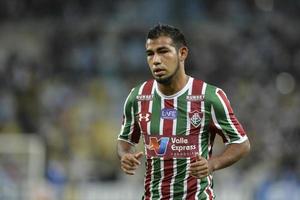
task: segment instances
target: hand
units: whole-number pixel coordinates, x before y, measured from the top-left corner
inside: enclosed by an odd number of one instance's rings
[[[128,153],[124,154],[121,158],[121,168],[126,174],[130,175],[134,175],[135,173],[135,171],[141,163],[139,160],[143,155],[143,152],[140,152],[136,153]]]
[[[211,172],[212,171],[210,166],[208,160],[207,160],[199,155],[196,156],[196,161],[190,164],[189,171],[190,175],[196,178],[200,178],[199,179],[207,177]]]

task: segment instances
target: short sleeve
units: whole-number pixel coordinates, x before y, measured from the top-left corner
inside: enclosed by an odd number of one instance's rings
[[[141,135],[139,126],[135,118],[134,105],[135,95],[135,91],[136,90],[132,89],[126,100],[124,104],[123,112],[123,116],[121,129],[118,138],[118,140],[123,140],[134,145],[138,143]]]
[[[244,129],[238,120],[235,115],[228,99],[226,95],[222,89],[216,88],[215,93],[213,94],[211,106],[211,113],[213,124],[219,131],[220,129],[219,133],[223,139],[223,140],[226,144],[235,143],[241,143],[247,140],[248,139]]]

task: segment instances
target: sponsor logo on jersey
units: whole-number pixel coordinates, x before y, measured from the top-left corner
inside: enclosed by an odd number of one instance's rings
[[[203,113],[196,110],[197,111],[190,112],[189,114],[189,118],[191,123],[195,128],[200,127],[198,126],[202,123],[201,122],[203,115]]]
[[[167,137],[162,137],[159,139],[155,137],[150,137],[150,141],[148,145],[146,145],[147,149],[154,151],[156,155],[161,156],[165,155],[169,141],[169,138]]]
[[[151,118],[151,113],[147,112],[145,113],[138,113],[137,116],[139,122],[149,122]]]
[[[164,119],[168,119],[173,120],[177,118],[177,110],[173,108],[165,108],[161,110],[161,118]]]
[[[165,137],[161,136],[151,137],[146,137],[146,142],[147,156],[150,157],[163,157],[167,159],[172,158],[181,158],[192,157],[198,154],[198,135],[194,134],[195,135],[181,136],[175,136]]]
[[[187,95],[186,98],[187,101],[194,101],[192,102],[199,101],[203,101],[204,99],[204,95],[203,94],[201,95]]]
[[[138,101],[149,101],[153,100],[153,95],[137,95],[136,98]]]

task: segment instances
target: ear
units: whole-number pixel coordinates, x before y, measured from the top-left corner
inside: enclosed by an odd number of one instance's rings
[[[188,54],[188,48],[185,46],[181,46],[183,47],[180,47],[178,52],[179,56],[179,60],[182,61],[183,61],[187,58]]]

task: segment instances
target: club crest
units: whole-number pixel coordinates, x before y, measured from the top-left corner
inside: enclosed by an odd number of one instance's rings
[[[197,111],[190,112],[189,114],[189,118],[191,123],[195,128],[199,127],[199,126],[201,123],[201,121],[203,117],[203,113],[196,110]]]

